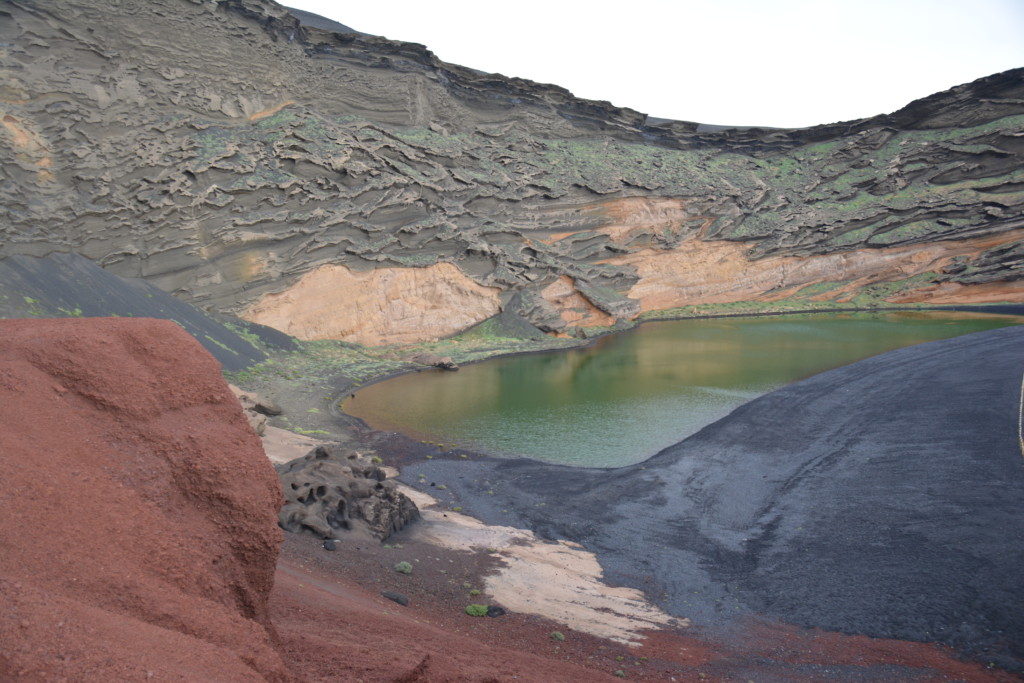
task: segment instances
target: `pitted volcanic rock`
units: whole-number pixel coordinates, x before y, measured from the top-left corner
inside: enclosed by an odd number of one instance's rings
[[[327,539],[353,530],[383,540],[419,517],[419,512],[415,503],[399,490],[395,481],[388,480],[383,469],[358,452],[330,444],[318,446],[305,456],[277,466],[285,502],[279,513],[280,526],[290,532],[308,531]]]

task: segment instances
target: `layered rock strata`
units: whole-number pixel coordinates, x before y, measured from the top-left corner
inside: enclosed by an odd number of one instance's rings
[[[502,310],[526,317],[537,327],[559,333],[704,299],[647,290],[676,287],[655,272],[699,270],[715,278],[739,278],[735,293],[718,293],[715,300],[783,296],[795,283],[765,272],[788,259],[815,257],[841,296],[883,282],[882,300],[969,301],[1018,299],[1024,264],[1018,233],[1024,212],[1024,70],[1007,71],[915,102],[891,115],[797,130],[743,129],[654,120],[631,110],[574,98],[566,90],[443,63],[422,46],[305,24],[271,0],[122,0],[116,4],[58,0],[43,5],[15,0],[0,8],[4,86],[0,94],[0,255],[76,251],[120,275],[138,277],[201,306],[285,325],[306,338],[333,336],[370,343],[436,338]],[[894,254],[934,244],[949,253],[910,278]],[[401,289],[397,302],[376,299],[382,281]],[[397,310],[403,300],[422,310],[412,316]]]

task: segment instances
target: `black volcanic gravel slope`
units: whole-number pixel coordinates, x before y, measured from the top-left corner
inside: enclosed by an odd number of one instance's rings
[[[148,317],[174,320],[193,336],[228,370],[240,370],[266,359],[265,353],[219,320],[140,279],[123,278],[104,270],[88,259],[75,254],[55,253],[43,258],[19,255],[0,260],[0,318],[39,317]],[[232,324],[245,335],[258,337],[263,345],[290,349],[295,347],[294,340],[276,330],[240,320]]]
[[[430,461],[405,468],[402,477],[413,483],[421,472],[429,482],[444,483],[467,511],[489,522],[529,526],[549,537],[576,540],[597,553],[610,580],[641,588],[668,610],[708,629],[728,625],[734,617],[755,613],[805,626],[865,635],[950,644],[965,654],[1024,672],[1024,459],[1018,439],[1021,381],[1024,370],[1024,327],[1011,327],[897,350],[798,382],[743,405],[727,417],[639,465],[616,470],[576,469],[523,460]]]

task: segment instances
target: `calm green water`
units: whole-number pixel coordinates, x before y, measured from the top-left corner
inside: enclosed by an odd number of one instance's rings
[[[815,314],[768,317],[727,318],[649,323],[627,333],[610,336],[585,349],[495,359],[466,367],[457,372],[431,371],[398,377],[364,388],[344,404],[345,412],[360,417],[376,429],[397,431],[426,440],[504,455],[524,455],[548,461],[586,466],[620,466],[638,462],[724,416],[746,401],[793,381],[896,348],[1014,324],[1022,320],[1014,317],[952,312],[895,312],[887,313]]]

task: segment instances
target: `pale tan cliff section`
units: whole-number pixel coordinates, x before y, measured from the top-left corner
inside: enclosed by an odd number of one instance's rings
[[[494,315],[500,310],[499,289],[479,285],[450,262],[420,268],[381,268],[365,272],[354,271],[342,265],[324,265],[306,274],[285,291],[264,295],[241,315],[244,319],[273,327],[303,340],[336,339],[368,345],[416,343],[440,338],[459,331]]]
[[[638,239],[648,243],[652,237],[676,234],[686,230],[695,230],[706,227],[714,220],[690,205],[695,203],[689,198],[651,196],[619,198],[599,201],[574,208],[576,215],[585,222],[599,222],[591,231],[605,234],[615,243],[624,245]],[[579,234],[582,230],[556,231],[540,241],[551,243]],[[566,209],[561,209],[558,213],[564,213]]]
[[[968,304],[974,304],[1024,301],[1024,281],[1019,281],[982,283],[966,285],[961,283],[948,282],[925,287],[891,297],[887,300],[894,303]]]
[[[4,109],[0,109],[0,141],[4,137],[15,154],[14,158],[27,169],[35,173],[37,181],[41,183],[49,183],[55,179],[52,172],[53,158],[48,145],[42,135],[36,132],[24,121],[8,113]]]
[[[690,305],[756,300],[772,301],[790,296],[808,285],[827,282],[846,283],[818,298],[842,301],[852,298],[860,288],[876,283],[899,281],[924,273],[941,271],[957,257],[977,255],[992,247],[1021,240],[1024,236],[1024,229],[964,239],[857,250],[830,254],[799,256],[776,256],[749,261],[746,244],[725,241],[703,241],[696,237],[685,240],[676,248],[666,251],[644,249],[607,260],[607,263],[635,267],[640,280],[627,292],[629,297],[639,300],[643,311],[666,309]],[[960,285],[954,290],[936,290],[934,299],[925,289],[916,297],[899,299],[950,303],[1006,300],[1018,297],[1020,290],[976,293],[973,286]]]
[[[602,311],[598,308],[577,290],[575,282],[572,278],[562,275],[555,281],[541,290],[541,296],[558,310],[563,321],[569,325],[583,327],[612,325],[616,322],[615,318]]]
[[[701,227],[712,222],[713,218],[691,208],[692,198],[650,196],[621,198],[597,202],[589,211],[607,218],[609,222],[601,231],[618,240],[638,228],[649,232],[662,231],[675,231],[692,225]]]
[[[702,238],[715,217],[702,212],[701,203],[689,198],[655,197],[629,197],[597,202],[580,208],[579,215],[599,220],[603,224],[583,230],[552,233],[546,243],[567,239],[583,232],[601,232],[627,253],[600,262],[635,268],[639,279],[625,295],[639,301],[642,312],[692,305],[786,298],[807,285],[828,282],[844,283],[818,298],[840,301],[854,297],[860,288],[876,283],[896,281],[945,268],[957,257],[974,257],[993,247],[1024,239],[1024,229],[963,239],[855,250],[837,253],[800,256],[776,256],[751,260],[747,243]],[[892,302],[976,303],[1019,299],[1023,286],[1009,282],[990,285],[970,285],[952,284],[928,287],[894,296]],[[603,320],[591,320],[581,312],[586,308],[572,299],[575,287],[567,293],[568,278],[562,278],[543,292],[551,303],[564,302],[566,321],[583,326],[608,324]],[[657,240],[683,237],[677,246],[666,250]]]

